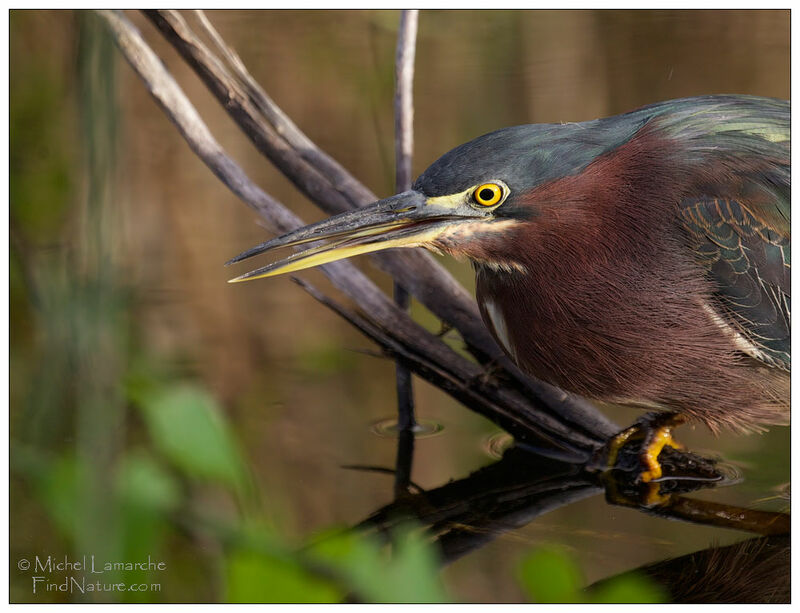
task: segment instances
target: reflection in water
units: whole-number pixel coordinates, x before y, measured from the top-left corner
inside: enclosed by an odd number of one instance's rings
[[[496,459],[500,459],[503,455],[514,443],[514,439],[510,434],[501,431],[491,435],[484,440],[483,447],[489,457]]]
[[[383,437],[394,438],[398,436],[397,417],[393,417],[379,420],[373,423],[370,429],[373,433]],[[434,420],[418,419],[413,429],[416,438],[430,437],[439,433],[443,430],[444,426]]]
[[[517,447],[511,447],[503,455],[501,460],[466,477],[426,491],[399,491],[395,501],[380,508],[356,526],[356,530],[373,531],[385,539],[395,527],[411,517],[425,526],[439,547],[443,564],[447,565],[486,545],[505,533],[520,528],[553,511],[589,497],[605,493],[608,503],[628,506],[658,517],[738,530],[767,536],[726,547],[712,548],[644,567],[643,571],[665,586],[675,602],[789,602],[789,544],[790,520],[787,514],[749,509],[687,497],[683,494],[704,488],[711,488],[731,483],[725,479],[681,478],[635,486],[621,470],[605,473],[589,472],[582,467],[534,454]]]

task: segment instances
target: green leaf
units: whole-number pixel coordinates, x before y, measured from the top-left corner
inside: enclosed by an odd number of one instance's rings
[[[208,393],[194,386],[182,385],[140,395],[141,407],[150,433],[158,449],[178,468],[196,478],[219,482],[240,490],[246,482],[245,466],[234,438],[217,403]]]
[[[638,603],[663,603],[668,602],[668,598],[662,587],[646,576],[632,572],[608,580],[591,593],[591,603],[617,603],[621,604]]]
[[[144,450],[135,450],[124,455],[116,475],[116,492],[120,502],[119,529],[122,541],[123,559],[137,561],[152,560],[156,563],[162,561],[161,552],[164,539],[170,530],[166,514],[178,507],[180,500],[180,489],[172,475]],[[130,584],[161,582],[165,574],[156,570],[133,569],[120,572],[120,579]],[[120,596],[124,602],[151,602],[159,596],[151,591],[126,591]]]
[[[178,504],[180,499],[180,492],[179,487],[172,475],[168,472],[151,456],[145,450],[136,450],[127,453],[124,457],[117,476],[119,495],[125,504],[161,513],[172,511]]]
[[[383,603],[442,603],[451,602],[441,583],[439,576],[439,562],[434,548],[419,531],[408,526],[392,532],[392,551],[386,551],[376,539],[350,532],[325,536],[310,547],[309,554],[312,558],[331,565],[339,572],[359,599],[366,602]]]
[[[243,549],[235,549],[227,558],[225,564],[226,586],[226,598],[228,602],[241,603],[336,603],[341,602],[345,595],[337,586],[310,573],[294,560]]]
[[[443,603],[451,601],[444,591],[439,577],[440,567],[438,556],[433,546],[420,531],[413,531],[410,527],[393,533],[394,546],[390,560],[390,584],[384,587],[390,587],[393,591],[386,594],[392,598],[385,602],[404,602]]]
[[[519,579],[524,590],[531,601],[539,603],[582,603],[584,599],[580,592],[583,582],[580,570],[567,553],[561,549],[548,547],[538,549],[529,554],[521,563],[519,567]]]
[[[37,484],[37,491],[43,507],[48,513],[51,519],[63,535],[70,539],[75,539],[78,517],[78,491],[82,490],[83,476],[78,462],[74,455],[70,454],[56,458],[52,463],[42,474]]]

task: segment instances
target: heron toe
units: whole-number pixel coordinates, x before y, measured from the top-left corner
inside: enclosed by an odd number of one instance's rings
[[[637,479],[645,484],[663,477],[663,472],[658,458],[664,447],[671,447],[677,449],[684,447],[672,437],[672,429],[685,422],[687,417],[676,413],[652,413],[644,416],[632,425],[611,438],[606,445],[607,455],[606,470],[611,470],[617,467],[617,462],[621,450],[629,441],[641,439],[642,443],[638,453],[641,470]]]

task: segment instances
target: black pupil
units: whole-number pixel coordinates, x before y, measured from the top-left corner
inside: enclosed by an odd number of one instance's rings
[[[495,192],[489,188],[485,188],[479,191],[479,198],[483,201],[490,201],[495,197]]]

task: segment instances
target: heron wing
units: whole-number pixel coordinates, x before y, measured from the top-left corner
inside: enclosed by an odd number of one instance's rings
[[[714,315],[729,329],[739,349],[764,363],[787,370],[790,366],[790,256],[789,199],[771,198],[769,203],[759,199],[760,206],[745,204],[733,199],[707,198],[685,201],[680,208],[680,215],[697,259],[706,269],[716,288],[710,306]]]

